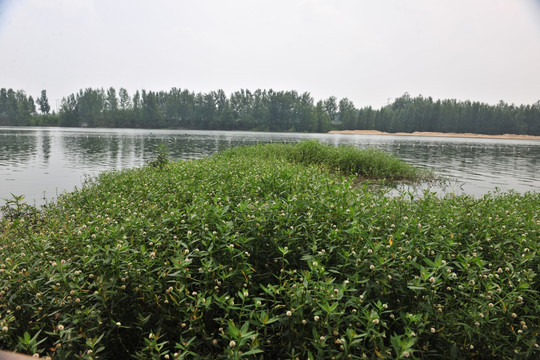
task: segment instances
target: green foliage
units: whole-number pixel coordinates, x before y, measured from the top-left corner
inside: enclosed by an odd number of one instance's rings
[[[169,162],[169,153],[165,145],[161,144],[158,148],[157,151],[156,158],[153,160],[149,162],[149,165],[153,167],[158,167],[156,168],[163,169]]]
[[[517,134],[540,135],[540,100],[532,105],[525,105],[517,106],[508,104],[502,101],[495,105],[491,105],[474,101],[457,101],[453,99],[434,100],[430,97],[417,96],[413,98],[406,92],[403,96],[395,99],[393,103],[378,110],[367,107],[358,110],[358,121],[355,127],[344,127],[348,129],[372,129],[390,132],[443,132],[472,133],[498,135],[505,134]]]
[[[419,181],[432,179],[434,175],[429,171],[416,168],[392,155],[373,148],[362,150],[349,146],[340,146],[336,147],[324,144],[316,140],[309,140],[293,144],[269,144],[252,147],[243,147],[226,150],[222,155],[230,157],[245,156],[254,156],[264,158],[283,159],[306,166],[314,165],[331,172],[335,172],[345,175],[351,175],[362,179],[377,180],[388,180],[392,181],[401,180]]]
[[[15,91],[11,89],[0,88],[0,126],[4,125],[25,126],[31,125],[32,118],[36,116],[36,108],[32,96],[27,96],[25,92],[21,90]]]
[[[297,162],[308,164],[321,164],[334,171],[338,171],[348,175],[355,175],[370,179],[407,180],[427,179],[431,174],[426,171],[421,171],[409,164],[392,155],[386,153],[377,149],[372,148],[365,150],[360,150],[350,146],[341,146],[335,147],[322,144],[315,140],[310,141],[305,141],[289,147],[289,158]]]
[[[42,115],[36,114],[35,105],[31,96],[27,97],[24,91],[0,88],[0,125],[19,125],[154,128],[176,128],[210,130],[246,130],[269,131],[326,132],[332,129],[371,129],[392,132],[430,131],[493,134],[519,134],[540,135],[540,101],[532,105],[515,106],[501,102],[495,106],[469,101],[459,102],[453,99],[437,100],[420,96],[413,98],[406,93],[392,103],[379,109],[374,109],[370,106],[358,109],[346,98],[339,100],[333,97],[315,102],[309,92],[262,90],[251,91],[242,89],[227,96],[222,89],[206,93],[196,93],[172,87],[169,91],[137,91],[131,99],[126,89],[120,88],[117,95],[116,89],[112,87],[106,90],[88,88],[62,98],[59,114],[47,115],[50,109],[45,89],[37,100]]]
[[[46,90],[42,90],[40,96],[36,101],[40,108],[40,112],[43,114],[49,114],[50,110],[50,107],[48,99],[46,92]]]
[[[0,348],[61,359],[120,358],[179,359],[280,358],[284,359],[441,358],[538,358],[540,304],[539,261],[540,194],[491,194],[479,199],[466,196],[439,198],[428,192],[419,198],[406,194],[392,197],[359,183],[355,175],[333,171],[317,159],[328,151],[313,142],[290,147],[269,145],[228,151],[206,159],[169,163],[166,173],[150,166],[117,172],[107,172],[41,210],[42,220],[29,230],[26,224],[8,217],[1,220],[0,245]],[[302,154],[301,162],[289,157],[294,151]]]
[[[28,226],[39,221],[40,216],[40,212],[36,207],[29,205],[24,202],[24,195],[18,195],[11,194],[13,198],[9,199],[4,199],[4,205],[0,207],[0,215],[7,219],[11,222],[26,222]]]

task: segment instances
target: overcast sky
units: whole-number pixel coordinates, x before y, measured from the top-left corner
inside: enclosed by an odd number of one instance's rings
[[[308,91],[317,101],[332,96],[349,98],[359,107],[368,105],[379,107],[406,92],[441,99],[475,100],[494,104],[501,100],[517,104],[532,104],[540,99],[540,0],[201,0],[0,0],[0,87],[24,90],[35,98],[45,88],[54,109],[56,100],[87,87],[125,87],[131,93],[138,89],[168,90],[172,87],[205,92],[222,88],[227,94],[240,89],[263,89]]]

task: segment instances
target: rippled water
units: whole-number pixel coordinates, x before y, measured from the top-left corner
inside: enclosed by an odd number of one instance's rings
[[[347,144],[360,148],[375,147],[398,156],[407,162],[432,169],[445,176],[450,176],[460,181],[459,185],[453,184],[446,192],[465,193],[480,196],[497,188],[506,191],[513,189],[519,192],[540,191],[540,140],[514,140],[360,135],[275,133],[206,131],[166,130],[98,129],[62,128],[16,128],[0,127],[0,199],[10,198],[12,193],[17,195],[24,194],[28,203],[42,204],[45,198],[51,200],[59,193],[80,185],[86,175],[94,175],[105,170],[141,166],[155,157],[155,151],[160,144],[166,144],[172,159],[186,159],[206,156],[225,148],[266,142],[294,142],[309,138],[317,138],[321,141],[333,144]]]

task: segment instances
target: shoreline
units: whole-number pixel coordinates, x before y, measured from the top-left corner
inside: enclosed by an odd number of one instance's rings
[[[525,140],[540,140],[540,136],[511,134],[495,135],[468,133],[460,133],[426,132],[421,132],[417,131],[412,133],[398,132],[394,133],[384,132],[376,130],[334,130],[328,132],[331,134],[340,134],[363,135],[383,135],[406,136],[433,137],[445,137],[468,138],[504,139]]]

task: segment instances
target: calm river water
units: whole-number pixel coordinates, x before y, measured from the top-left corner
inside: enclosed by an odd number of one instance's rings
[[[519,192],[540,191],[540,140],[502,140],[457,138],[322,134],[274,133],[214,131],[159,130],[61,128],[24,128],[0,127],[0,205],[13,194],[24,195],[27,203],[39,205],[51,200],[64,191],[69,191],[80,185],[87,175],[91,176],[106,170],[141,166],[155,157],[155,151],[160,144],[166,145],[172,159],[183,159],[198,158],[212,154],[224,148],[260,143],[277,142],[296,142],[304,139],[315,138],[325,143],[353,145],[358,148],[376,147],[386,152],[395,154],[402,159],[415,165],[432,169],[442,175],[452,177],[460,182],[437,192],[465,193],[480,196],[498,188],[503,191],[514,190]]]

